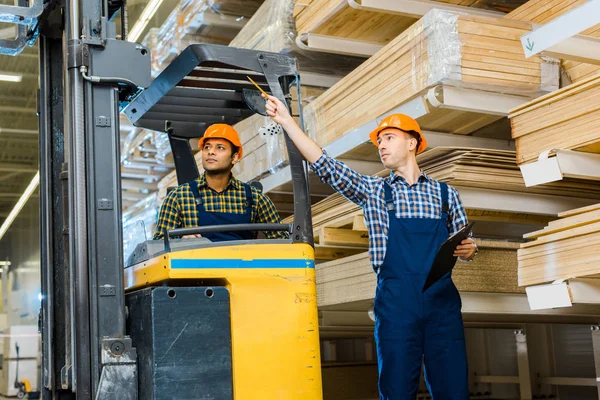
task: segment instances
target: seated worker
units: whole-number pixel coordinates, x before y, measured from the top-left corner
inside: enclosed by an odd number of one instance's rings
[[[225,124],[210,125],[198,143],[202,153],[202,165],[205,172],[193,181],[182,184],[168,194],[163,203],[159,215],[154,240],[163,239],[165,231],[180,228],[214,225],[257,223],[281,223],[281,219],[272,201],[257,189],[234,178],[231,171],[234,166],[242,157],[243,153],[239,135],[232,126]],[[202,236],[214,242],[221,241],[249,239],[254,237],[254,232],[222,232],[202,234]],[[267,239],[288,238],[287,232],[265,232]],[[201,235],[190,235],[195,238]]]

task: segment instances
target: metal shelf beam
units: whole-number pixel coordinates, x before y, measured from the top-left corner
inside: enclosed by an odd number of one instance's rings
[[[537,161],[527,164],[520,165],[520,167],[525,183],[528,187],[561,180],[565,178],[573,178],[600,181],[600,154],[580,152],[568,150],[554,150],[550,152],[547,151],[541,154]],[[551,153],[554,156],[550,157]]]
[[[385,13],[401,15],[414,18],[420,18],[434,9],[451,12],[478,16],[499,17],[504,17],[505,13],[478,8],[461,6],[452,4],[426,0],[364,0],[358,1],[352,0],[348,0],[348,4],[355,9]]]
[[[521,41],[526,57],[530,57],[542,52],[547,55],[591,63],[600,64],[600,40],[581,35],[574,36],[600,23],[600,0],[589,0],[589,1],[569,12],[560,16],[548,23],[536,28],[531,32],[522,36]]]

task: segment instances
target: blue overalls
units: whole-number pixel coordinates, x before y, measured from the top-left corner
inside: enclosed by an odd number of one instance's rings
[[[230,224],[245,224],[252,223],[252,214],[253,200],[251,188],[248,184],[243,183],[246,194],[245,208],[245,212],[240,214],[227,212],[207,212],[203,204],[202,198],[199,193],[198,186],[196,180],[191,180],[189,185],[195,199],[198,218],[197,226],[221,225]],[[237,240],[246,240],[254,238],[254,232],[221,232],[217,233],[212,233],[202,234],[203,237],[207,238],[213,242]]]
[[[418,390],[422,361],[424,361],[426,383],[434,400],[465,400],[469,398],[467,361],[460,298],[449,273],[422,294],[422,288],[437,251],[449,235],[446,223],[448,216],[448,186],[441,182],[442,202],[442,214],[440,219],[410,218],[396,218],[391,188],[386,181],[384,185],[386,205],[389,215],[388,243],[384,261],[379,270],[377,288],[374,305],[375,319],[375,336],[378,357],[380,398],[386,400],[415,400]]]

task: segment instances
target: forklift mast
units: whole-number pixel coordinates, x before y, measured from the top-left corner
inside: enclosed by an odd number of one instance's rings
[[[40,135],[40,165],[42,304],[41,317],[42,345],[42,382],[44,399],[80,398],[85,399],[137,399],[137,379],[136,352],[125,331],[126,312],[123,288],[122,215],[121,211],[119,105],[150,85],[150,55],[148,50],[139,44],[117,39],[116,24],[112,19],[120,4],[106,0],[65,0],[64,4],[57,1],[45,3],[43,13],[38,22],[40,66],[39,113]]]

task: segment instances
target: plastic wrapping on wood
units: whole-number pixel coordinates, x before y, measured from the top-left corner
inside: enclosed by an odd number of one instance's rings
[[[168,136],[165,132],[153,131],[153,137],[154,145],[157,151],[156,156],[156,160],[160,163],[164,163],[167,156],[172,152],[169,141]]]
[[[427,88],[440,84],[473,89],[488,90],[493,92],[520,95],[531,95],[535,96],[559,89],[559,61],[548,57],[542,59],[540,74],[541,78],[540,83],[533,83],[526,87],[512,87],[490,84],[480,84],[470,83],[463,80],[463,70],[465,66],[462,59],[462,49],[464,44],[460,41],[459,24],[460,14],[434,9],[424,16],[407,31],[412,55],[412,75],[413,91],[416,93]]]
[[[203,19],[205,14],[220,18],[231,18],[242,21],[249,19],[261,2],[257,0],[183,0],[176,5],[171,13],[160,27],[150,29],[143,42],[152,52],[152,76],[156,77],[169,65],[172,60],[191,44],[197,44],[201,43],[227,45],[235,33],[228,37],[230,33],[218,29],[214,32],[210,29],[204,31],[207,26]]]
[[[300,50],[295,43],[297,33],[293,14],[294,0],[265,0],[262,5],[228,46],[250,49],[261,50],[278,53],[292,53],[297,59],[300,72],[307,71],[324,74],[337,75],[343,75],[351,71],[363,62],[364,58]]]
[[[127,260],[131,253],[139,243],[152,239],[157,220],[158,212],[160,205],[157,198],[157,193],[153,193],[126,210],[123,216],[123,250],[124,260]]]

